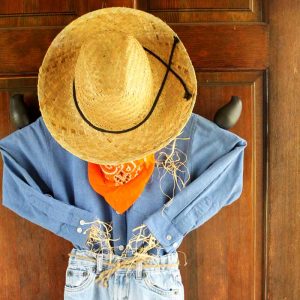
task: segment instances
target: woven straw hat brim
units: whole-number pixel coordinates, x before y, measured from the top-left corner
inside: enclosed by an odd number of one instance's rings
[[[131,131],[119,134],[110,133],[98,131],[88,125],[82,118],[77,110],[73,100],[72,89],[76,62],[82,43],[88,39],[92,39],[99,32],[103,30],[116,30],[125,32],[134,36],[142,46],[147,47],[167,63],[176,33],[162,20],[148,13],[135,9],[119,7],[101,9],[88,13],[78,18],[65,27],[55,38],[48,49],[39,71],[38,82],[38,94],[40,110],[46,126],[53,137],[64,149],[83,160],[99,164],[118,164],[142,158],[163,148],[179,135],[190,117],[196,100],[197,90],[196,74],[188,54],[182,42],[178,43],[174,51],[171,67],[184,81],[193,97],[188,100],[184,99],[185,90],[179,80],[170,71],[156,106],[148,120],[139,127]],[[154,101],[166,72],[166,67],[152,55],[147,52],[153,77],[153,101]]]

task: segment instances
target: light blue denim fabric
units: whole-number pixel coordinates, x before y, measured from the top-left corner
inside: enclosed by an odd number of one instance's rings
[[[66,274],[66,278],[64,292],[64,300],[103,300],[107,299],[112,300],[152,300],[174,299],[179,300],[184,299],[184,289],[180,272],[178,265],[178,253],[174,252],[160,256],[154,256],[153,260],[147,261],[147,265],[153,265],[153,267],[145,266],[141,264],[132,269],[120,268],[112,274],[108,281],[108,286],[106,287],[100,282],[96,280],[98,274],[112,267],[104,263],[109,262],[116,262],[120,256],[116,255],[111,256],[107,253],[97,254],[88,250],[82,250],[73,248],[71,254],[82,256],[81,258],[70,255]],[[156,264],[161,264],[161,267],[155,267]],[[173,266],[167,266],[167,264],[176,264]]]
[[[120,255],[119,247],[126,245],[133,235],[133,228],[145,224],[162,246],[163,254],[174,252],[180,245],[186,235],[206,222],[224,208],[238,199],[242,193],[244,153],[247,144],[245,140],[232,132],[223,129],[201,116],[193,113],[176,141],[176,154],[172,159],[182,162],[187,158],[186,169],[181,165],[176,172],[178,182],[187,182],[185,187],[180,190],[174,182],[173,175],[156,166],[151,177],[142,193],[129,209],[122,214],[118,214],[105,200],[101,195],[94,191],[88,180],[87,163],[62,148],[50,134],[42,117],[29,125],[10,134],[0,140],[0,150],[3,160],[3,186],[2,204],[19,215],[69,241],[77,248],[87,250],[86,240],[87,236],[86,231],[95,219],[113,223],[112,239],[116,254]],[[156,160],[163,153],[170,153],[173,145],[173,141],[167,146],[155,152]],[[167,206],[173,193],[172,205]],[[155,254],[156,248],[149,251]]]

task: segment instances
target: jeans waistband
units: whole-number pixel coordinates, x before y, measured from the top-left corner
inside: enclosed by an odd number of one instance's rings
[[[134,257],[122,257],[118,255],[114,254],[100,253],[96,253],[89,250],[84,250],[73,248],[70,253],[69,264],[78,264],[92,267],[96,267],[99,272],[102,269],[108,269],[118,263],[128,261]],[[151,269],[178,268],[179,262],[178,252],[173,252],[160,256],[154,255],[150,255],[143,260],[138,261],[142,264],[142,269]],[[118,271],[127,270],[128,268],[125,263],[124,266],[119,268]],[[139,263],[131,264],[131,267],[135,268]]]
[[[167,269],[170,271],[174,270],[174,272],[179,270],[179,264],[178,253],[176,252],[169,253],[161,256],[155,255],[147,255],[143,254],[130,257],[124,257],[109,253],[96,253],[89,250],[82,250],[73,248],[69,254],[69,266],[73,265],[77,267],[82,266],[90,268],[98,275],[96,280],[102,282],[104,286],[107,286],[109,278],[115,273],[119,274],[126,272],[126,274],[130,271],[134,271],[136,279],[140,279],[146,274],[144,273]]]
[[[114,273],[119,274],[131,272],[135,274],[136,279],[141,279],[148,272],[155,272],[163,270],[169,270],[169,272],[175,272],[179,271],[179,262],[178,253],[176,252],[169,253],[161,256],[152,255],[144,256],[146,255],[127,257],[119,256],[115,254],[101,253],[96,253],[89,250],[82,250],[73,248],[69,254],[69,266],[79,267],[83,266],[96,273],[96,281],[102,282],[104,286],[108,286],[108,280]]]

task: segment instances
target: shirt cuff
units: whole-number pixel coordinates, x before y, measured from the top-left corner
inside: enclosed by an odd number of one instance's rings
[[[172,252],[178,248],[183,239],[183,235],[168,218],[162,210],[158,210],[153,214],[146,219],[143,223],[147,226],[150,231],[165,250],[167,253]]]

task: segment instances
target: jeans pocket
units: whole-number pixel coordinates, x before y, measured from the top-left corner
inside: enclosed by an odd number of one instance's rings
[[[67,268],[66,273],[65,288],[64,286],[65,291],[70,292],[75,292],[82,291],[88,288],[91,284],[92,283],[95,276],[94,275],[91,268],[86,267],[82,266],[70,265]]]
[[[143,278],[143,281],[146,287],[157,294],[165,296],[175,296],[180,294],[180,287],[178,281],[176,273],[166,271],[168,272],[159,272],[161,273],[153,272],[146,272]]]
[[[182,289],[184,288],[181,275],[179,268],[178,270],[177,270],[172,274],[174,274],[174,278],[175,280]]]

